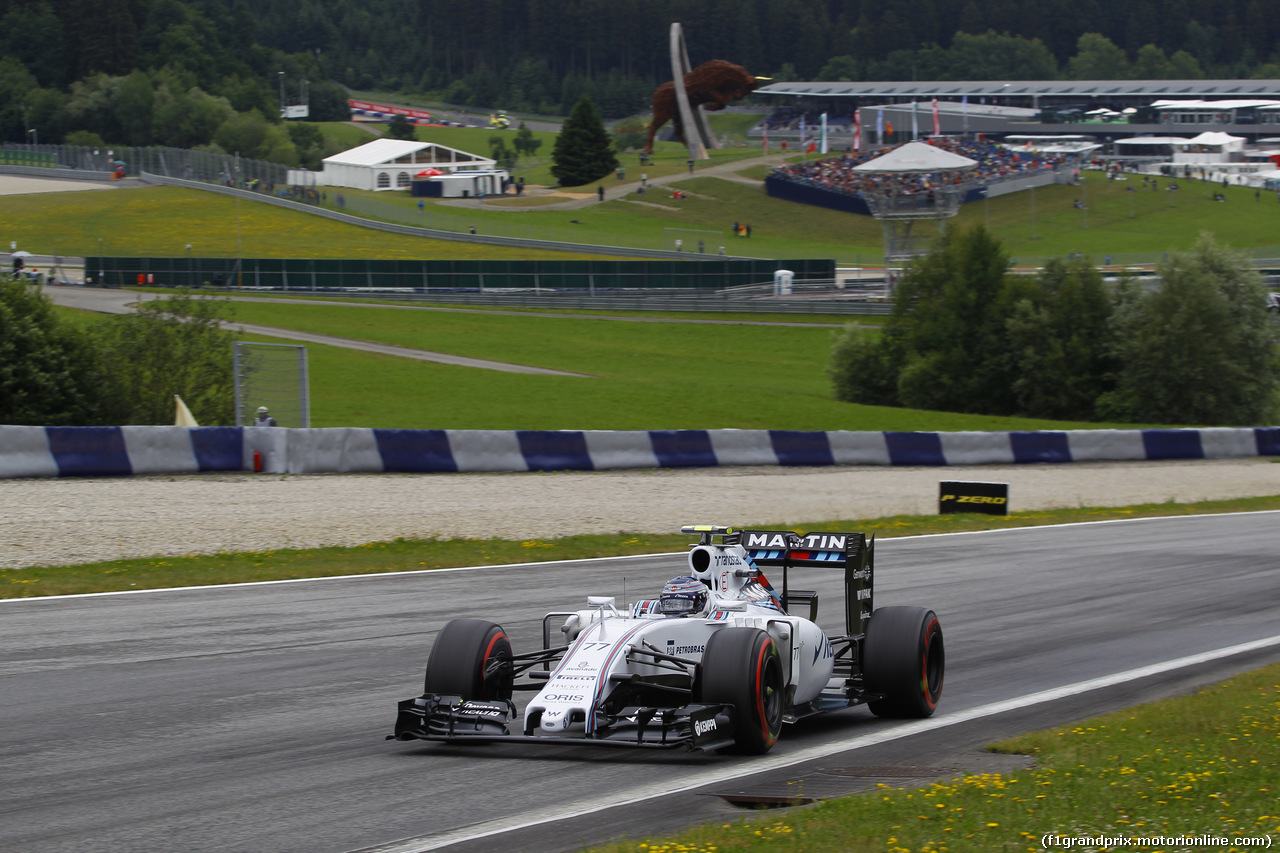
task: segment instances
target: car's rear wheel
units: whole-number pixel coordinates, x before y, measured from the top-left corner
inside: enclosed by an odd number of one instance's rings
[[[714,632],[708,640],[703,654],[700,674],[701,700],[708,704],[729,704],[735,707],[734,735],[736,749],[751,754],[762,754],[768,751],[777,740],[782,724],[784,691],[782,665],[777,645],[767,632],[755,628],[727,627]]]
[[[933,611],[917,607],[885,607],[874,611],[867,624],[863,650],[863,669],[865,685],[870,692],[882,694],[885,698],[869,702],[869,709],[879,717],[925,718],[933,714],[942,692],[945,670],[945,649],[939,619]]]
[[[475,619],[457,619],[446,623],[437,636],[428,660],[423,692],[444,695],[457,695],[466,700],[509,700],[513,692],[512,649],[509,639],[501,627],[491,622]]]

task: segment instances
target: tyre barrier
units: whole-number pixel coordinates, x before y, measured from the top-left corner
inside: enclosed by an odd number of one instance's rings
[[[187,427],[167,426],[74,427],[0,426],[0,478],[37,477],[116,476],[260,470],[265,473],[458,473],[740,466],[817,466],[852,465],[941,466],[1280,456],[1280,427],[1237,428],[996,432],[887,432],[751,430],[560,431],[422,430],[354,428]]]

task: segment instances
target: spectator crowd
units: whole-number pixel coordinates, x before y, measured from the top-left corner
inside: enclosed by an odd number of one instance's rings
[[[1071,165],[1068,155],[1049,155],[1029,150],[1017,151],[990,140],[965,137],[932,137],[926,143],[977,162],[976,168],[941,172],[876,173],[855,171],[855,167],[888,153],[891,149],[858,155],[851,152],[832,158],[782,165],[771,170],[771,176],[792,182],[859,197],[888,194],[907,195],[930,193],[963,183],[987,183],[1045,169],[1057,169]]]

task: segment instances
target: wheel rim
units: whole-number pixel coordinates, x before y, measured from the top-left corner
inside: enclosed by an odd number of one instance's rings
[[[758,673],[758,708],[763,736],[768,744],[776,740],[781,725],[782,709],[781,669],[776,648],[771,639],[761,647],[760,667]]]
[[[940,695],[944,674],[944,648],[939,624],[936,619],[931,622],[926,630],[926,638],[922,670],[924,691],[926,700],[931,707],[935,706]]]
[[[481,660],[478,696],[486,700],[510,698],[512,678],[509,668],[504,672],[503,664],[510,664],[509,640],[504,632],[498,631],[493,634]]]

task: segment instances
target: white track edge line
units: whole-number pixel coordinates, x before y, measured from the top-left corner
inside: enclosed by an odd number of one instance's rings
[[[232,590],[265,586],[350,580],[401,577],[412,575],[523,568],[534,566],[588,562],[606,559],[625,560],[681,555],[687,552],[659,552],[647,554],[503,564],[483,565],[328,576],[152,589],[144,589],[19,598],[0,598],[0,605],[17,602],[31,602],[128,595],[154,594],[206,590]],[[1280,509],[1251,511],[1109,519],[971,531],[960,531],[893,537],[876,538],[877,542],[901,542],[940,537],[997,534],[1104,524],[1131,523],[1179,519],[1270,514],[1280,513]],[[25,567],[0,571],[37,571],[43,567]]]
[[[813,746],[788,755],[755,760],[749,767],[718,768],[700,773],[674,788],[665,783],[654,783],[586,805],[573,806],[550,812],[528,813],[502,821],[492,821],[441,835],[412,838],[361,849],[355,853],[425,853],[455,844],[548,823],[580,817],[611,808],[634,804],[667,795],[680,793],[750,775],[783,769],[808,761],[827,757],[831,754],[877,745],[1003,713],[1180,669],[1280,645],[1280,635],[1235,645],[991,703],[951,714],[896,726],[886,731],[854,736],[845,740]]]

